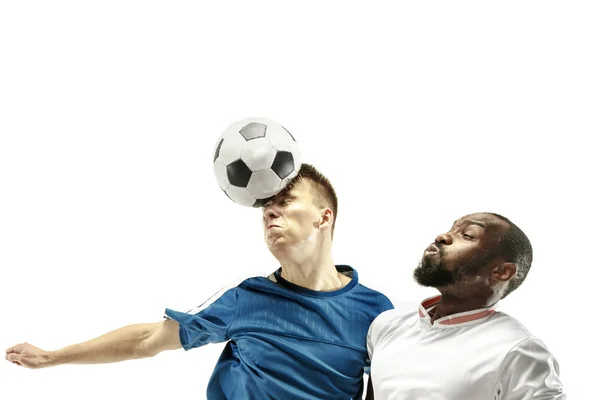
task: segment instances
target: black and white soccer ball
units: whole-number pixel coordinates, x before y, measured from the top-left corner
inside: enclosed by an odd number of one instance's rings
[[[214,171],[218,184],[228,197],[236,203],[250,207],[260,207],[285,188],[289,181],[296,177],[301,166],[301,155],[299,146],[294,137],[284,127],[277,123],[263,118],[249,118],[234,123],[228,127],[218,139],[214,154]]]

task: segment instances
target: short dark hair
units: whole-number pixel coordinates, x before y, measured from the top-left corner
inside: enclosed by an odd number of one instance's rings
[[[509,224],[509,227],[499,241],[500,253],[506,258],[507,262],[515,263],[516,267],[516,274],[509,283],[502,297],[504,298],[516,289],[522,284],[529,272],[532,263],[533,255],[532,246],[528,238],[520,228],[507,218],[501,215],[494,213],[489,213],[504,221]]]
[[[318,206],[331,208],[333,214],[332,237],[338,213],[338,201],[336,193],[329,179],[323,175],[320,171],[311,164],[303,163],[296,177],[293,178],[288,184],[285,190],[289,190],[293,187],[302,179],[308,180],[312,188],[317,194],[314,198],[315,204]]]

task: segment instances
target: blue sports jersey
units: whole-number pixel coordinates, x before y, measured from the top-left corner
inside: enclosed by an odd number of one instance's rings
[[[180,323],[180,341],[186,351],[210,343],[227,342],[210,379],[207,389],[207,399],[249,400],[340,399],[361,399],[363,391],[363,375],[369,365],[366,342],[368,328],[376,316],[394,306],[387,297],[358,283],[358,273],[349,266],[338,265],[337,270],[352,277],[352,281],[339,290],[328,292],[315,291],[298,286],[281,278],[281,268],[275,274],[277,283],[261,276],[247,279],[236,287],[228,290],[211,305],[195,314],[179,312],[166,308],[165,316]]]

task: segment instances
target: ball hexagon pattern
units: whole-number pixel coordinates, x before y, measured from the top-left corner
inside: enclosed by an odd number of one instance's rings
[[[214,150],[213,167],[217,182],[222,191],[233,201],[238,204],[250,207],[261,207],[286,186],[289,181],[296,177],[302,163],[299,145],[289,131],[276,122],[262,118],[248,118],[231,124],[218,139]]]

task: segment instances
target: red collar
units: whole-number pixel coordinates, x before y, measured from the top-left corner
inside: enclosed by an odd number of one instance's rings
[[[448,325],[455,326],[459,324],[473,323],[475,321],[480,322],[495,313],[495,305],[492,306],[450,315],[440,318],[433,322],[433,324]],[[441,295],[437,295],[426,299],[419,305],[419,315],[423,321],[425,321],[431,324],[431,317],[428,313],[438,304],[441,299]]]

